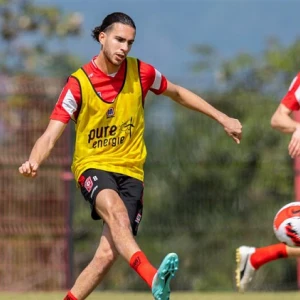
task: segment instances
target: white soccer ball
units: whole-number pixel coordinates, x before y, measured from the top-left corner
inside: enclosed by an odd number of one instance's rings
[[[290,246],[295,246],[300,247],[300,201],[298,202],[292,202],[282,207],[277,213],[274,219],[273,223],[273,227],[275,235],[279,241],[284,243]]]

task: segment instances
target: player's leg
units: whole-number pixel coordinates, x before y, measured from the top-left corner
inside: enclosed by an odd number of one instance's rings
[[[123,201],[119,196],[121,188],[125,192],[123,181],[131,177],[95,169],[89,169],[82,174],[79,181],[84,198],[90,203],[91,209],[91,217],[96,220],[102,218],[110,229],[113,242],[118,252],[138,273],[150,286],[156,270],[148,261],[137,244],[134,238],[129,217],[129,213]],[[141,201],[143,190],[143,182],[136,180],[136,182],[131,182],[132,186],[128,192],[128,199],[131,199],[132,207],[128,207],[130,210],[130,215],[133,219],[137,214]],[[135,233],[137,230],[137,226],[134,226]]]
[[[120,196],[120,184],[125,178],[119,178],[116,174],[99,170],[91,169],[83,173],[80,182],[82,188],[82,192],[86,200],[90,202],[92,210],[92,215],[93,219],[98,219],[102,218],[108,226],[110,230],[113,242],[118,252],[152,289],[153,278],[157,271],[150,263],[136,242],[133,233],[136,228],[132,228],[128,210]],[[176,254],[172,254],[171,257],[166,257],[162,264],[164,269],[159,268],[160,276],[156,276],[160,286],[163,286],[155,299],[164,300],[168,299],[167,295],[169,291],[169,280],[170,276],[166,276],[166,280],[162,280],[163,275],[169,273],[173,276],[178,267],[178,258]],[[137,184],[129,181],[128,184],[133,185]],[[136,210],[138,207],[139,200],[136,205]],[[142,192],[144,189],[136,189]],[[134,215],[130,214],[131,218]],[[139,216],[136,213],[135,217]]]
[[[97,212],[109,226],[114,244],[118,252],[152,289],[152,292],[156,300],[169,300],[170,289],[169,284],[171,279],[174,275],[178,268],[178,256],[174,253],[167,255],[163,261],[161,266],[157,271],[149,261],[136,242],[133,235],[127,210],[123,202],[115,191],[109,190],[102,190],[97,196],[95,208]]]
[[[138,251],[131,257],[130,264],[135,271],[143,278],[151,289],[154,299],[158,299],[165,300],[169,299],[170,293],[170,282],[178,269],[178,258],[177,254],[173,253],[168,254],[163,260],[160,266],[157,270],[149,263],[145,255],[142,251]],[[122,175],[116,175],[117,182],[119,183],[119,187],[120,195],[127,209],[133,235],[137,235],[139,225],[142,219],[143,211],[143,198],[144,184],[140,181],[134,178]]]
[[[133,236],[127,210],[123,202],[117,192],[109,189],[104,189],[98,193],[95,203],[95,210],[99,216],[103,219],[110,229],[113,241],[118,252],[127,262],[130,262],[132,255],[140,250]]]
[[[114,244],[119,254],[125,258],[128,262],[130,259],[130,253],[138,251],[139,248],[135,241],[131,231],[130,223],[125,205],[119,195],[119,188],[114,173],[96,169],[88,169],[79,177],[79,183],[81,186],[81,191],[85,199],[90,203],[91,211],[91,216],[94,220],[98,220],[102,219],[108,226],[110,230]]]
[[[257,248],[245,246],[242,246],[236,249],[236,260],[237,264],[236,269],[236,284],[239,291],[244,291],[252,280],[255,272],[258,269],[263,265],[267,263],[281,258],[294,257],[300,257],[300,248],[295,248],[289,247],[281,242],[277,244],[271,245],[265,247]]]
[[[113,243],[110,231],[107,225],[104,223],[103,231],[98,248],[93,258],[86,268],[83,270],[76,280],[74,285],[64,300],[82,300],[86,298],[99,284],[110,269],[113,264],[117,258],[118,254],[116,249]]]

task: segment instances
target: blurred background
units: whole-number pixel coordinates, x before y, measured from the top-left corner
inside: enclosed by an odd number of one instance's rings
[[[272,222],[277,211],[285,204],[295,200],[294,185],[294,163],[287,154],[289,137],[270,129],[270,118],[300,68],[299,1],[256,0],[124,0],[116,1],[0,0],[0,226],[0,290],[14,291],[61,290],[71,287],[76,277],[91,259],[98,245],[102,223],[91,220],[89,207],[76,188],[70,169],[73,147],[74,125],[70,124],[51,155],[40,169],[39,177],[34,180],[27,180],[18,175],[18,168],[27,158],[35,141],[46,128],[53,107],[68,76],[99,52],[99,45],[91,39],[91,30],[100,24],[106,15],[115,11],[125,12],[133,18],[137,27],[137,34],[131,55],[151,64],[172,81],[196,92],[217,108],[242,122],[244,134],[242,144],[236,145],[213,120],[179,106],[165,97],[149,94],[145,105],[146,127],[145,137],[148,148],[148,158],[145,168],[145,206],[143,220],[139,229],[138,242],[154,265],[158,266],[166,253],[177,252],[180,257],[180,271],[175,279],[174,289],[180,291],[234,291],[235,249],[241,245],[262,246],[277,242],[273,233]],[[298,290],[296,260],[289,259],[274,262],[261,268],[254,279],[252,290]],[[101,290],[148,290],[146,286],[121,258],[98,288]]]

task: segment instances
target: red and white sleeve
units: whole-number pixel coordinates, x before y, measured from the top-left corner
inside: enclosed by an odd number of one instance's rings
[[[295,77],[291,83],[288,91],[281,101],[281,103],[291,110],[299,110],[300,106],[300,73],[297,73],[299,74]]]
[[[69,78],[62,91],[54,108],[50,117],[50,119],[54,120],[58,120],[64,123],[68,123],[71,118],[76,121],[78,116],[81,104],[81,92],[79,84],[77,80],[73,77],[69,77]]]
[[[156,69],[151,65],[144,62],[140,61],[140,74],[143,93],[145,96],[149,90],[151,91],[157,95],[161,94],[166,90],[167,86],[167,80],[165,76],[163,75]]]

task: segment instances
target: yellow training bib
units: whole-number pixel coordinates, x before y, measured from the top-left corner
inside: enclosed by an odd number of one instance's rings
[[[87,75],[82,68],[71,75],[79,81],[81,89],[82,101],[81,107],[76,126],[76,136],[75,149],[73,159],[72,168],[76,181],[83,172],[88,169],[93,168],[119,173],[130,176],[143,181],[144,177],[143,167],[145,162],[147,152],[144,141],[144,112],[142,96],[142,91],[139,74],[137,58],[127,58],[125,75],[123,87],[115,99],[112,103],[105,102],[96,92]]]

